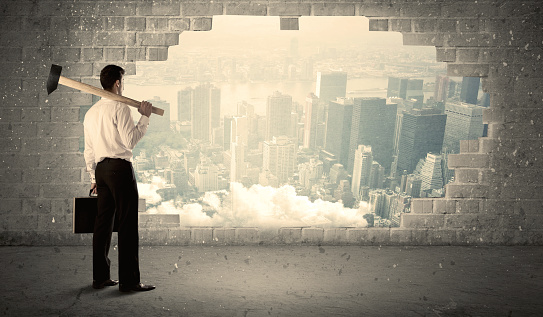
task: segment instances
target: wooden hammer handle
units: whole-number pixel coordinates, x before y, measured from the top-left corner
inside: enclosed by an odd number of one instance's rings
[[[79,82],[62,76],[60,76],[59,80],[59,84],[60,84],[76,89],[99,96],[105,98],[121,102],[133,107],[138,108],[140,107],[141,102],[136,100],[131,99],[96,87]],[[164,112],[163,109],[152,106],[152,113],[163,116]]]

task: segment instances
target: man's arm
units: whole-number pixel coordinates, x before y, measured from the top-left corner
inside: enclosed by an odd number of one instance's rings
[[[89,174],[91,183],[91,188],[94,194],[96,194],[96,186],[95,171],[96,165],[94,151],[91,138],[91,135],[88,129],[87,125],[84,124],[84,135],[85,143],[84,156],[86,164],[86,170]]]
[[[145,134],[149,123],[149,117],[151,113],[152,109],[152,104],[143,100],[138,111],[142,114],[142,115],[137,125],[134,125],[130,110],[127,105],[120,108],[117,114],[117,128],[119,132],[121,138],[123,142],[126,147],[132,150]]]

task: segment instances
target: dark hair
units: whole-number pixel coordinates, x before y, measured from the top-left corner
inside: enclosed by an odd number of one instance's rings
[[[121,80],[125,72],[123,68],[115,65],[108,65],[101,70],[100,76],[100,80],[102,87],[106,90],[110,90],[114,85],[117,80]]]

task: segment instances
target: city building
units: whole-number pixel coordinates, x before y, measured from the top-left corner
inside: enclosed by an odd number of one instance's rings
[[[334,192],[334,198],[337,200],[341,200],[343,203],[344,207],[351,208],[353,207],[355,200],[350,188],[350,184],[348,180],[341,180],[337,188]]]
[[[443,142],[443,150],[446,150],[451,153],[459,153],[460,144],[460,140],[475,140],[483,136],[484,127],[482,119],[483,107],[472,104],[460,102],[447,102],[445,109],[445,113],[447,118]],[[429,152],[439,153],[441,150],[434,150]]]
[[[152,103],[154,107],[160,108],[164,110],[163,116],[154,115],[152,119],[149,124],[147,132],[163,132],[170,131],[170,104],[156,96],[152,99],[148,100],[148,102]]]
[[[200,85],[191,90],[191,138],[204,141],[211,141],[212,128],[219,126],[220,120],[220,89],[208,84]]]
[[[368,97],[366,98],[354,98],[353,103],[352,122],[351,127],[348,163],[346,167],[348,172],[352,174],[355,154],[357,147],[362,144],[371,146],[374,160],[378,162],[387,168],[391,167],[393,152],[394,133],[397,111],[397,104],[392,103],[387,104],[385,98],[376,98]]]
[[[280,137],[275,137],[270,141],[265,141],[263,144],[263,168],[270,171],[274,175],[277,177],[280,184],[286,183],[294,173],[296,165],[296,150],[295,143],[285,136],[278,136]]]
[[[317,72],[316,91],[316,95],[321,101],[326,102],[336,100],[337,97],[343,98],[346,96],[347,76],[346,72],[337,71],[329,72],[321,72]]]
[[[463,77],[460,95],[460,101],[467,103],[476,105],[477,103],[479,89],[480,83],[480,77]]]
[[[420,172],[420,177],[422,181],[421,186],[421,191],[430,190],[441,190],[444,185],[442,162],[442,156],[438,154],[428,153]]]
[[[279,186],[279,181],[277,177],[268,170],[266,169],[259,174],[259,184],[263,186],[268,186],[278,188]]]
[[[241,178],[245,175],[245,148],[246,148],[245,144],[241,142],[241,137],[236,136],[236,141],[231,143],[231,157],[230,180],[232,182],[241,182]]]
[[[371,146],[359,145],[355,152],[354,165],[352,176],[352,183],[351,190],[355,198],[360,199],[361,197],[360,192],[360,188],[364,186],[369,186],[373,160],[372,150]]]
[[[412,99],[417,100],[417,104],[422,105],[424,100],[423,85],[423,80],[421,79],[402,78],[396,77],[389,77],[388,79],[387,98],[401,98],[407,100]]]
[[[215,191],[221,189],[219,186],[219,169],[216,165],[211,163],[207,158],[203,158],[197,166],[194,172],[194,185],[197,189],[198,193],[199,192]]]
[[[312,157],[309,162],[303,163],[299,165],[299,183],[306,189],[310,190],[313,185],[317,184],[320,179],[322,178],[323,174],[323,162]]]
[[[425,108],[421,109],[414,109],[410,111],[403,111],[402,116],[401,125],[398,132],[399,138],[396,156],[397,156],[397,172],[407,171],[408,174],[412,173],[420,159],[425,158],[427,153],[431,152],[435,153],[439,153],[442,147],[445,130],[445,126],[447,122],[447,115],[441,113],[438,109],[432,108]]]
[[[223,136],[223,149],[226,151],[230,149],[230,145],[232,141],[231,136],[231,130],[233,118],[233,116],[224,116],[223,123],[223,127],[224,131]]]
[[[437,102],[443,102],[447,101],[449,94],[450,83],[450,79],[447,75],[443,74],[438,74],[436,77],[435,85],[434,98]]]
[[[270,96],[269,95],[267,101],[266,116],[267,120],[266,125],[266,131],[265,140],[269,141],[276,137],[287,135],[291,130],[291,119],[292,101],[292,97],[288,95],[284,95],[277,91]]]
[[[330,169],[329,176],[329,183],[332,184],[339,184],[341,180],[347,180],[349,175],[342,164],[337,163],[333,165]]]
[[[174,112],[172,108],[173,121],[191,121],[191,101],[192,89],[189,87],[182,90],[178,91],[177,96],[177,107]]]
[[[326,135],[325,150],[334,155],[338,162],[344,166],[348,165],[350,139],[353,113],[353,107],[354,103],[352,98],[339,98],[335,101],[329,101],[328,114],[326,125]]]

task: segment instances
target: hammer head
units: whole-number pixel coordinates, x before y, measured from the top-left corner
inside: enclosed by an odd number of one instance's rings
[[[52,93],[53,91],[57,89],[59,81],[61,74],[62,68],[61,66],[52,64],[51,68],[47,82],[47,90],[48,94]]]

